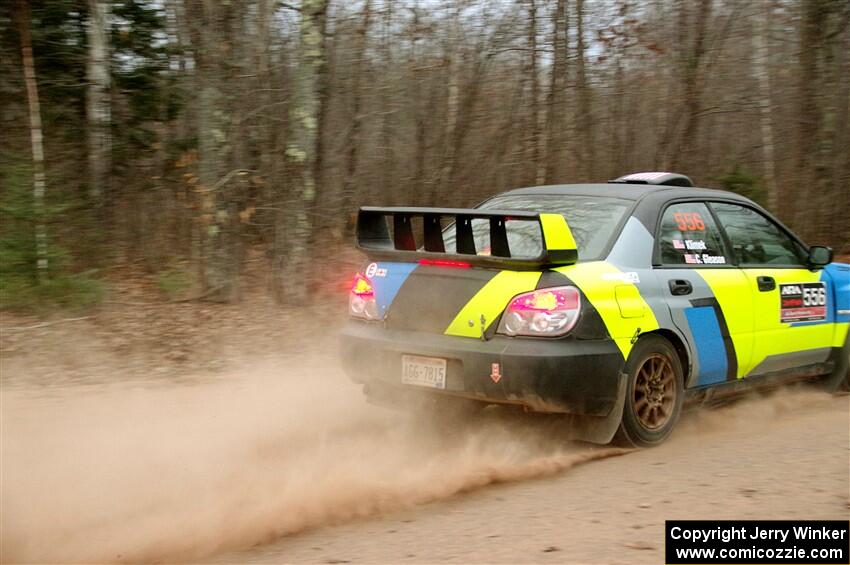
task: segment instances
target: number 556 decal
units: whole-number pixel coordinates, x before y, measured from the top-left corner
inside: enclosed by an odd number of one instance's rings
[[[816,283],[807,283],[785,284],[780,285],[780,294],[781,322],[817,321],[826,319],[826,307],[827,297],[824,283],[818,282]]]

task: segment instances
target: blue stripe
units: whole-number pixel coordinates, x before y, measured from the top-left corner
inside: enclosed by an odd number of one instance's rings
[[[834,298],[834,306],[828,309],[828,316],[834,316],[833,321],[840,323],[850,322],[850,313],[846,314],[837,314],[838,311],[850,312],[850,265],[837,263],[831,263],[824,268],[821,275],[821,280],[826,281],[831,280],[832,294]]]
[[[378,272],[382,269],[386,270],[385,276],[373,276],[370,280],[375,291],[375,299],[380,311],[381,318],[383,317],[395,298],[399,290],[410,274],[418,265],[417,263],[377,262]]]
[[[686,308],[685,313],[696,344],[699,366],[699,373],[697,377],[697,387],[725,381],[727,376],[728,365],[725,346],[716,313],[713,307]]]

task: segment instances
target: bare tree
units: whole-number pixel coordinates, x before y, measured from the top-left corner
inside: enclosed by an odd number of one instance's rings
[[[314,209],[317,194],[316,163],[321,145],[320,116],[322,112],[320,91],[325,65],[325,36],[326,14],[330,0],[304,0],[300,11],[298,61],[294,76],[289,107],[289,119],[290,129],[286,152],[291,172],[291,179],[285,206],[278,215],[275,240],[276,294],[283,302],[303,301],[307,294],[307,284],[293,284],[303,279],[315,222]]]
[[[761,11],[752,15],[753,23],[752,39],[753,57],[753,71],[757,80],[758,90],[758,102],[760,114],[760,126],[762,138],[762,146],[764,181],[767,192],[767,201],[768,207],[775,210],[779,201],[778,187],[776,183],[776,172],[772,94],[770,76],[770,57],[769,34],[772,18],[773,0],[766,0],[761,3]]]
[[[96,205],[101,205],[103,197],[108,191],[110,177],[111,145],[110,53],[109,42],[111,2],[103,0],[88,0],[89,14],[87,33],[88,46],[87,77],[88,82],[86,108],[88,127],[89,194]]]
[[[47,242],[47,230],[45,220],[45,203],[46,185],[44,157],[42,123],[39,97],[35,69],[30,28],[30,6],[28,0],[18,0],[17,11],[22,58],[29,111],[29,123],[33,168],[33,211],[35,219],[35,226],[34,230],[38,281],[42,282],[47,276],[48,263]]]
[[[588,78],[586,56],[585,19],[584,0],[576,0],[576,49],[578,106],[577,127],[578,133],[582,140],[579,146],[581,180],[590,180],[594,178],[595,170],[595,143],[592,98]]]
[[[342,209],[352,220],[354,216],[350,208],[353,196],[356,191],[359,152],[362,141],[361,137],[363,116],[362,90],[367,41],[372,15],[372,0],[365,0],[362,12],[362,19],[357,31],[354,58],[353,80],[351,85],[352,101],[352,122],[348,132],[346,143],[347,152],[345,176],[343,187]]]
[[[552,35],[553,57],[549,88],[547,96],[545,158],[542,163],[544,169],[542,182],[549,183],[554,182],[560,168],[559,163],[563,154],[562,148],[564,127],[566,127],[564,97],[564,93],[568,71],[568,42],[569,32],[566,0],[557,0],[552,16]]]
[[[526,0],[528,5],[527,38],[528,60],[526,72],[527,79],[530,84],[529,92],[530,100],[530,126],[529,145],[530,181],[536,184],[542,184],[545,177],[545,168],[542,164],[541,153],[541,120],[540,97],[540,85],[537,37],[538,33],[537,0]]]
[[[232,301],[239,298],[240,246],[240,222],[233,193],[234,187],[244,172],[234,161],[234,123],[231,75],[236,67],[233,62],[234,40],[239,36],[236,15],[243,13],[242,6],[235,2],[226,5],[200,0],[191,0],[189,17],[193,24],[192,31],[196,69],[195,84],[197,95],[197,129],[199,133],[198,183],[194,186],[198,201],[198,224],[199,270],[205,296],[211,300]]]

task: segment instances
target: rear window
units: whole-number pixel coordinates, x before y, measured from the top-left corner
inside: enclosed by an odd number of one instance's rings
[[[632,203],[628,200],[606,197],[571,195],[508,195],[493,198],[482,205],[478,209],[530,211],[541,213],[559,213],[565,216],[577,244],[579,260],[597,260],[611,239],[617,226]],[[539,226],[536,222],[508,221],[506,227],[512,257],[523,258],[538,257],[542,251],[542,239]],[[477,253],[483,255],[490,254],[489,225],[486,220],[473,220],[473,230]],[[443,233],[447,252],[456,252],[456,238],[453,224]]]

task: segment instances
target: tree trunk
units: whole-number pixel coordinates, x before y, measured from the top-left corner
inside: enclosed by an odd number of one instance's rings
[[[316,162],[321,132],[318,131],[321,99],[319,89],[325,58],[325,21],[329,0],[303,0],[299,28],[299,59],[293,80],[289,111],[290,129],[286,152],[291,172],[290,198],[278,217],[276,224],[276,237],[275,262],[278,267],[276,296],[280,301],[288,303],[305,301],[310,283],[307,261],[314,222],[314,206],[316,199]]]
[[[850,148],[850,100],[850,25],[846,25],[841,40],[838,44],[838,59],[836,66],[839,82],[836,94],[837,117],[836,122],[836,137],[833,147],[833,186],[835,193],[833,201],[844,202],[844,207],[837,206],[833,208],[833,220],[831,224],[833,232],[830,236],[830,240],[837,242],[840,251],[850,253]]]
[[[45,220],[45,207],[46,183],[44,164],[43,138],[40,106],[30,31],[30,8],[28,0],[18,0],[18,21],[25,83],[27,94],[29,114],[29,125],[33,166],[33,208],[36,257],[36,274],[37,282],[44,282],[48,275],[47,230]]]
[[[411,57],[410,65],[413,70],[413,91],[411,95],[413,105],[415,136],[415,146],[413,184],[417,198],[421,201],[428,191],[426,184],[427,124],[428,117],[427,110],[429,105],[427,101],[427,93],[423,92],[427,84],[422,78],[423,71],[416,70],[415,66],[421,52],[418,47],[420,20],[420,8],[416,0],[413,7],[413,22],[414,36],[412,40]]]
[[[109,43],[111,2],[104,0],[88,0],[89,10],[89,19],[87,31],[88,48],[87,69],[87,78],[88,82],[86,108],[88,129],[89,194],[95,206],[102,206],[104,197],[109,193],[109,185],[111,162],[110,50]]]
[[[368,34],[372,15],[371,0],[364,1],[362,20],[357,32],[353,78],[351,86],[352,94],[352,121],[346,143],[347,150],[345,175],[342,198],[342,211],[346,216],[346,234],[354,227],[355,212],[350,209],[354,195],[357,190],[357,180],[359,151],[361,143],[362,117],[362,79]]]
[[[674,151],[671,160],[676,170],[692,170],[696,168],[697,153],[702,93],[702,62],[705,51],[707,29],[712,7],[712,0],[699,0],[696,17],[691,27],[691,31],[693,38],[692,46],[686,60],[683,74],[684,108],[683,112],[685,125],[680,134],[678,143],[674,145]]]
[[[394,4],[394,0],[385,0],[384,5],[383,37],[381,48],[385,73],[381,103],[380,148],[381,160],[380,181],[381,197],[391,197],[397,192],[393,190],[393,183],[395,179],[395,157],[393,140],[395,129],[395,108],[391,78],[394,67],[392,43]]]
[[[773,106],[771,97],[769,32],[772,19],[773,0],[767,0],[762,3],[764,14],[757,13],[753,15],[752,47],[753,51],[753,71],[757,80],[758,90],[758,102],[760,114],[760,125],[762,141],[763,170],[765,186],[767,194],[767,207],[776,214],[779,210],[779,195],[776,180],[776,168],[774,140]]]
[[[558,0],[552,16],[553,34],[553,59],[547,103],[546,134],[543,182],[549,184],[554,183],[556,178],[560,171],[559,163],[562,153],[563,130],[565,126],[564,113],[564,90],[566,83],[568,52],[568,23],[566,17],[566,0]]]
[[[442,138],[444,147],[440,173],[438,182],[434,185],[435,191],[431,198],[430,205],[437,205],[453,180],[456,156],[454,140],[456,136],[459,106],[459,75],[460,71],[459,38],[460,34],[459,13],[459,7],[455,6],[451,17],[449,38],[445,56],[447,61],[446,99],[444,127]]]
[[[577,121],[580,143],[578,152],[580,157],[580,169],[583,181],[589,181],[595,178],[595,138],[592,102],[592,96],[587,78],[584,31],[584,0],[576,0],[576,26],[577,40],[576,44],[578,103],[578,117]]]
[[[232,73],[234,68],[233,57],[236,20],[242,15],[241,7],[232,3],[226,6],[200,0],[194,0],[191,4],[192,12],[187,15],[193,23],[192,31],[196,64],[196,104],[198,139],[198,183],[195,188],[198,201],[199,270],[205,298],[216,301],[229,302],[239,299],[239,289],[241,229],[235,197],[236,185],[243,171],[233,165],[233,118],[231,105]]]
[[[529,53],[527,79],[530,83],[530,118],[529,155],[531,179],[535,184],[542,184],[545,176],[545,169],[541,157],[541,121],[540,98],[540,86],[537,39],[537,7],[536,0],[527,0],[528,8],[527,46]]]
[[[795,228],[806,237],[813,231],[808,222],[816,190],[814,185],[818,182],[815,171],[815,165],[819,151],[820,116],[819,99],[819,53],[824,19],[820,0],[802,0],[802,20],[800,25],[799,74],[798,97],[798,114],[797,167],[798,175],[793,218]]]

